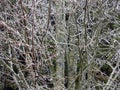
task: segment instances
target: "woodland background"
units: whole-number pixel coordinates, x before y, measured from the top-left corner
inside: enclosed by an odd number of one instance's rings
[[[0,90],[120,90],[120,0],[0,0]]]

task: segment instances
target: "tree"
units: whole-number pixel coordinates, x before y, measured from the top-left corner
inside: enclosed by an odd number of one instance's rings
[[[0,19],[0,77],[3,78],[0,82],[0,89],[12,88],[14,90],[42,90],[46,89],[55,90],[86,90],[90,89],[97,90],[111,90],[118,89],[120,78],[119,76],[120,72],[119,67],[120,59],[119,61],[120,47],[119,23],[120,17],[119,12],[119,0],[112,1],[110,0],[105,1],[101,0],[95,1],[97,0],[2,0],[0,4],[0,12],[1,10]]]

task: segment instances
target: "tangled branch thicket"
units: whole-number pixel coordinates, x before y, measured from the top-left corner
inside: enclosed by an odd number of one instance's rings
[[[120,0],[1,0],[0,3],[0,90],[119,90],[120,88]]]

